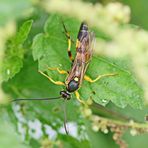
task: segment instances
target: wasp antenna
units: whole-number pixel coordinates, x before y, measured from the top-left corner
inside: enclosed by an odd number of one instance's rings
[[[32,99],[34,98],[28,99],[17,99],[11,100],[11,102],[22,101],[39,101],[43,100],[41,101],[46,100],[51,100],[63,98],[60,96],[59,97],[47,98],[36,98]]]
[[[62,18],[61,17],[61,22],[63,26],[64,30],[64,32],[67,38],[70,38],[68,31],[66,28],[66,27]]]
[[[64,110],[64,128],[67,135],[69,135],[69,132],[66,125],[67,121],[67,117],[66,106],[66,101],[68,100],[64,99],[63,112]]]

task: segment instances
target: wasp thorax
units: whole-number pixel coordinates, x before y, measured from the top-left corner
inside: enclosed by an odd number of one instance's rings
[[[71,96],[69,92],[67,91],[60,91],[60,95],[65,99],[70,100]]]
[[[67,88],[66,88],[68,92],[72,92],[76,91],[79,87],[79,83],[77,81],[73,80],[71,81],[70,81]]]

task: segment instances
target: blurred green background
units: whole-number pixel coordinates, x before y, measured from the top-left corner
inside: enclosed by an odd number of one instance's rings
[[[148,14],[148,1],[146,0],[139,0],[141,1],[137,0],[85,0],[83,1],[88,1],[94,3],[100,2],[104,4],[106,4],[110,2],[120,2],[127,5],[131,8],[131,23],[135,24],[142,27],[142,28],[147,29],[148,29],[148,19],[146,14]]]
[[[142,28],[147,29],[148,29],[148,21],[146,13],[147,15],[148,13],[148,1],[146,0],[139,0],[141,1],[135,0],[122,0],[120,1],[124,4],[128,4],[126,5],[130,6],[131,10],[131,23],[135,24],[142,27]]]
[[[11,20],[17,20],[18,25],[20,23],[22,19],[24,20],[23,16],[24,16],[28,19],[26,16],[32,11],[32,4],[36,4],[37,0],[0,0],[0,26],[4,26]],[[95,3],[99,2],[105,5],[106,4],[112,2],[120,2],[127,5],[131,8],[131,19],[130,23],[137,25],[144,29],[148,30],[148,20],[147,16],[148,12],[148,0],[82,0],[85,1]],[[5,112],[4,105],[2,108],[0,105],[0,117],[1,115],[0,124],[0,148],[10,148],[8,147],[15,148],[23,148],[27,147],[28,148],[28,145],[22,144],[20,136],[17,134],[13,124],[11,124],[11,120],[9,120],[8,113]],[[128,138],[128,134],[125,139],[129,142],[130,148],[135,148],[135,146],[140,147],[140,140],[142,140],[144,148],[147,148],[147,135],[145,135],[133,137]],[[98,135],[90,132],[90,136],[92,133],[92,138],[93,136],[94,140],[96,135],[96,140],[99,136],[102,141],[102,143],[100,143],[100,147],[106,148],[107,147],[106,140],[106,136],[100,133]],[[48,15],[44,15],[44,17],[39,19],[41,20],[42,24],[40,24],[36,23],[36,27],[43,26],[44,23]],[[116,145],[111,141],[111,135],[107,136],[112,148]],[[37,30],[34,32],[32,32],[33,35],[37,33],[39,31]],[[33,140],[32,142],[34,146],[36,144]],[[39,16],[35,15],[34,18],[39,17]],[[4,34],[0,34],[1,37]],[[26,44],[30,44],[29,42]],[[121,111],[124,112],[124,111],[125,110]]]

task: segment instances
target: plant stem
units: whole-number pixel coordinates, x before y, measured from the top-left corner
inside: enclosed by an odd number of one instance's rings
[[[136,122],[132,120],[131,120],[127,122],[119,121],[120,120],[109,119],[104,117],[96,116],[98,115],[93,115],[91,118],[93,122],[94,120],[94,119],[99,121],[97,122],[102,122],[106,123],[106,126],[111,127],[118,127],[116,126],[121,127],[135,129],[141,132],[148,132],[148,123],[142,123]]]

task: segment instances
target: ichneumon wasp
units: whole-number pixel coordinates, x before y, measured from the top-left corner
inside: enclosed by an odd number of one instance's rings
[[[60,91],[60,93],[61,97],[67,100],[69,100],[71,97],[71,93],[75,93],[77,100],[82,103],[85,104],[85,102],[84,101],[80,99],[80,94],[78,93],[78,89],[79,89],[83,81],[83,79],[91,83],[93,83],[104,77],[117,75],[115,74],[106,74],[97,76],[95,79],[91,79],[89,76],[85,75],[85,73],[91,60],[93,52],[93,50],[95,42],[95,36],[94,32],[89,30],[88,25],[84,22],[81,23],[79,31],[77,36],[76,47],[76,55],[74,59],[71,52],[71,46],[72,40],[69,33],[66,28],[63,22],[62,22],[66,37],[67,37],[68,41],[68,48],[67,48],[69,59],[71,60],[72,64],[71,70],[68,72],[64,70],[61,70],[57,67],[48,67],[49,70],[54,70],[58,71],[59,74],[67,74],[67,79],[66,77],[65,83],[60,81],[55,81],[50,77],[41,71],[39,72],[46,77],[53,83],[57,85],[62,85],[66,87],[66,90],[64,90]]]
[[[93,83],[104,77],[117,75],[115,74],[106,74],[97,76],[95,79],[91,79],[89,76],[85,75],[87,69],[92,57],[95,41],[95,36],[94,32],[89,30],[88,25],[84,22],[81,23],[79,31],[77,36],[76,47],[76,55],[74,59],[71,52],[71,46],[72,40],[70,34],[67,30],[65,25],[62,20],[63,27],[68,41],[68,46],[67,50],[70,61],[71,59],[72,65],[70,71],[68,71],[62,70],[57,67],[48,67],[48,70],[54,70],[58,72],[60,74],[66,74],[67,76],[65,82],[57,81],[54,80],[42,71],[39,71],[42,75],[46,77],[53,83],[57,85],[60,85],[65,86],[65,90],[60,91],[60,96],[51,98],[31,99],[16,99],[12,101],[29,100],[47,100],[58,99],[62,98],[65,100],[70,100],[71,98],[71,94],[74,93],[75,93],[77,100],[81,103],[85,105],[88,105],[80,98],[80,94],[78,93],[78,89],[79,89],[83,81],[83,79],[91,83]],[[66,128],[66,124],[64,124],[65,130],[67,134],[68,132]]]

